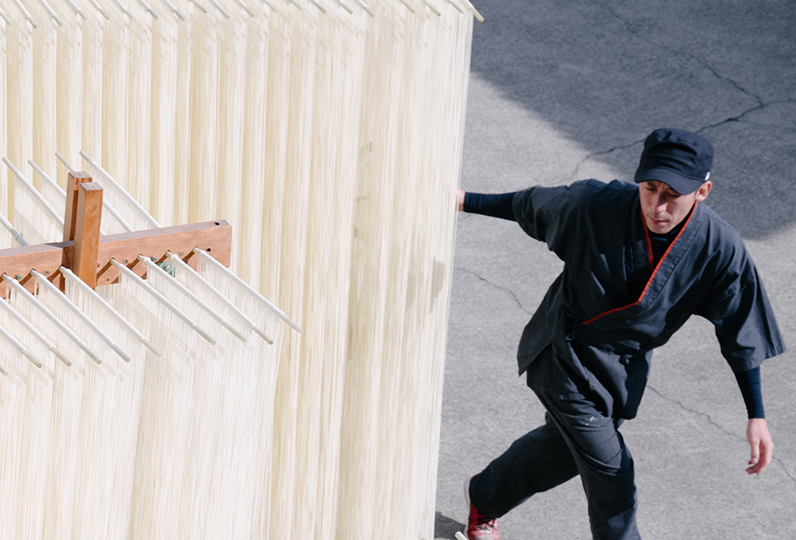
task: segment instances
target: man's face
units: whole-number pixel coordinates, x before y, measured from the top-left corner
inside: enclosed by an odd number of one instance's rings
[[[669,232],[685,219],[696,202],[704,200],[707,196],[711,188],[711,181],[706,181],[694,192],[683,195],[677,192],[666,183],[656,180],[640,182],[639,187],[639,193],[642,210],[646,224],[650,231],[657,234],[665,234]]]

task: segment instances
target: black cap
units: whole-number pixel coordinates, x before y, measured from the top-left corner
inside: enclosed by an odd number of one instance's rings
[[[667,184],[680,194],[688,194],[698,189],[701,184],[709,179],[713,158],[713,147],[709,141],[697,134],[683,130],[666,128],[662,128],[654,131],[647,137],[635,177],[636,183],[653,180],[657,180]]]

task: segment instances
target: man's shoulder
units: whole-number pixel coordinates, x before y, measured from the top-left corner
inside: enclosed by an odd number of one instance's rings
[[[638,188],[637,184],[618,180],[614,180],[606,182],[595,179],[587,179],[574,182],[567,187],[573,190],[594,193],[603,192],[609,194],[620,194],[637,192]]]
[[[638,194],[638,188],[636,184],[615,180],[608,183],[593,179],[588,179],[575,182],[566,187],[567,190],[571,196],[577,203],[590,207],[601,208],[623,206],[632,204],[637,198]]]
[[[596,179],[586,179],[573,182],[567,185],[551,186],[535,186],[527,191],[534,192],[539,195],[548,194],[552,196],[556,194],[572,199],[591,200],[595,198],[625,198],[632,199],[637,193],[638,189],[636,184],[615,180],[607,183]]]
[[[707,232],[710,238],[719,241],[742,244],[743,242],[740,234],[736,229],[709,206],[704,203],[699,203],[699,209],[700,219],[708,229]]]
[[[609,215],[618,216],[625,215],[633,206],[638,198],[638,190],[636,185],[615,180],[608,183],[593,179],[575,181],[567,185],[551,186],[535,186],[515,194],[513,201],[514,213],[521,225],[526,216],[537,216],[552,212],[563,222],[575,222],[594,219],[594,216],[603,215],[602,219]],[[605,212],[608,208],[612,212]]]
[[[699,233],[705,240],[705,246],[714,256],[718,255],[721,259],[734,260],[743,260],[748,258],[747,250],[740,233],[716,212],[704,203],[699,203],[698,210],[699,222],[701,226]]]

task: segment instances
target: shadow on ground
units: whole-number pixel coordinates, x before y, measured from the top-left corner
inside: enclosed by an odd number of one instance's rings
[[[790,227],[796,220],[796,212],[781,200],[792,186],[792,157],[796,152],[796,63],[796,2],[730,2],[717,9],[715,3],[678,0],[662,3],[646,2],[639,6],[634,3],[602,0],[572,2],[507,0],[499,2],[480,2],[479,8],[487,21],[474,26],[472,72],[492,84],[506,98],[523,107],[590,151],[590,156],[632,176],[643,139],[653,128],[674,127],[697,131],[713,142],[716,149],[715,171],[716,188],[709,204],[748,238],[762,238]]]
[[[438,539],[453,539],[457,531],[464,531],[465,525],[448,517],[441,514],[440,512],[436,512],[435,523],[434,537]]]

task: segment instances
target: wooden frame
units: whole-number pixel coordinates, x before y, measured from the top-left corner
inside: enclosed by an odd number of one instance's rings
[[[70,269],[87,284],[92,287],[114,283],[118,280],[118,272],[110,263],[111,258],[121,262],[143,277],[147,271],[137,260],[139,253],[162,262],[167,251],[175,253],[195,269],[197,263],[192,251],[195,246],[211,253],[214,258],[226,266],[230,265],[232,228],[226,221],[221,220],[102,236],[99,232],[102,206],[102,188],[85,172],[69,173],[64,225],[64,241],[0,250],[0,272],[18,279],[23,286],[32,291],[35,281],[29,273],[33,268],[62,289],[64,280],[59,270],[62,265]],[[0,294],[5,295],[7,287],[0,279]]]

